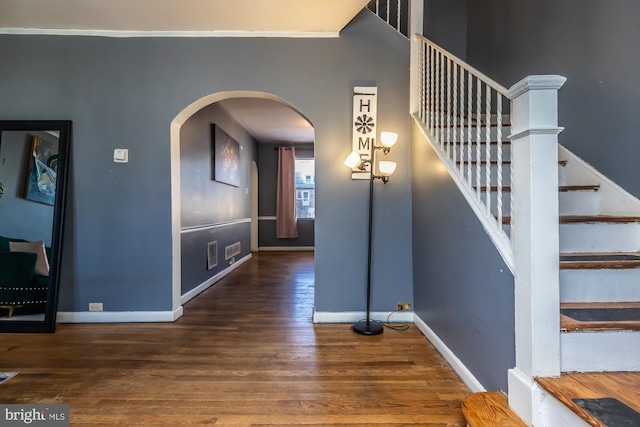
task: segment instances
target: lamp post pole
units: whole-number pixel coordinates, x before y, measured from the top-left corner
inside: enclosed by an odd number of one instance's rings
[[[366,320],[362,320],[357,322],[352,325],[351,330],[359,334],[366,335],[376,335],[383,333],[383,325],[379,322],[371,321],[370,317],[371,301],[371,287],[372,265],[372,236],[373,222],[374,178],[375,156],[375,140],[371,142],[369,191],[368,234],[367,272],[366,305]]]

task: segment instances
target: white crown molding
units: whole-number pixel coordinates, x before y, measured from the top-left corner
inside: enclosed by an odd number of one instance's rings
[[[159,38],[219,38],[221,37],[228,38],[335,38],[339,37],[339,31],[252,31],[232,30],[200,31],[154,31],[112,30],[70,29],[17,28],[15,27],[0,28],[0,34],[11,35],[89,36],[96,37],[125,38],[146,38],[150,37]]]

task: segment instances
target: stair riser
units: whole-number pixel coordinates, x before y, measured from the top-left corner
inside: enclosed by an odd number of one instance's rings
[[[561,372],[598,372],[603,371],[607,372],[620,371],[640,371],[640,357],[638,357],[638,349],[640,349],[640,332],[634,331],[603,331],[599,332],[574,332],[561,334]]]
[[[598,215],[600,206],[600,193],[596,191],[591,190],[587,191],[563,191],[558,193],[559,212],[561,216],[578,215]],[[491,210],[495,217],[497,210],[497,192],[491,192],[492,203]],[[503,206],[509,206],[511,194],[511,192],[502,192],[502,198]],[[497,178],[495,174],[491,174],[492,181],[491,185],[496,185]],[[473,181],[475,182],[475,174],[472,174]],[[481,197],[484,202],[485,198],[483,194]],[[486,185],[483,182],[482,186]]]
[[[565,303],[570,302],[621,302],[640,301],[640,269],[612,269],[608,270],[560,270],[560,294],[561,302]]]
[[[601,252],[635,252],[640,251],[640,224],[636,223],[621,224],[611,223],[580,223],[576,224],[560,224],[560,253]]]
[[[587,215],[598,215],[600,207],[601,195],[598,191],[589,190],[587,191],[567,191],[559,192],[559,212],[561,216],[565,216],[576,215],[580,216]]]

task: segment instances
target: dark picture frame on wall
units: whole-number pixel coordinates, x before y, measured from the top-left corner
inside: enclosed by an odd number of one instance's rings
[[[217,125],[212,123],[211,127],[212,141],[211,149],[212,155],[212,180],[237,187],[240,185],[240,144],[236,141]]]

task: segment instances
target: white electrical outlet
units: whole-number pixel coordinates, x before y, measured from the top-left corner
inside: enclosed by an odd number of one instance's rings
[[[94,312],[99,311],[103,311],[103,303],[89,303],[89,311],[93,311]]]

